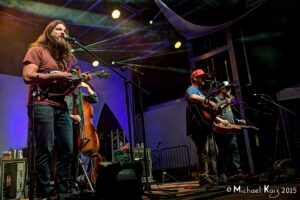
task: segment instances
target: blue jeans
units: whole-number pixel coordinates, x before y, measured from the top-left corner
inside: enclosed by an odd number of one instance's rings
[[[212,132],[208,133],[201,133],[200,131],[198,135],[195,134],[191,136],[197,148],[197,159],[198,169],[200,173],[200,179],[204,178],[205,179],[209,179],[209,177],[217,178],[217,151],[218,147],[216,145],[213,134]],[[212,172],[210,172],[210,167],[212,170]]]
[[[216,139],[219,150],[218,161],[218,171],[220,175],[227,175],[227,169],[228,165],[232,163],[235,169],[235,173],[239,173],[242,172],[240,158],[240,156],[237,142],[237,138],[235,134],[226,135],[216,134]]]
[[[54,151],[55,151],[57,156],[56,160],[55,181],[57,183],[56,187],[57,193],[64,193],[68,192],[68,186],[66,182],[61,182],[65,178],[69,178],[70,165],[73,146],[72,135],[72,122],[67,109],[57,107],[42,105],[44,106],[35,106],[34,111],[34,115],[32,115],[33,111],[32,107],[28,107],[28,113],[31,123],[34,116],[34,129],[32,129],[32,122],[29,130],[33,130],[35,133],[35,158],[36,180],[36,193],[38,197],[46,197],[50,195],[51,191],[50,183],[51,163]]]

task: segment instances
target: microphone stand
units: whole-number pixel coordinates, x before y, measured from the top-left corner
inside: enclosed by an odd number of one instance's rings
[[[249,106],[247,103],[243,102],[242,104],[244,104],[244,108],[247,110],[252,111],[254,113],[258,113],[263,114],[267,116],[272,116],[272,114],[266,112],[260,111],[262,110],[255,109]]]
[[[142,97],[142,93],[140,89],[139,90],[139,94],[140,112],[141,119],[142,133],[142,137],[144,146],[143,149],[144,156],[145,174],[145,190],[150,191],[151,191],[151,187],[149,182],[148,179],[149,174],[148,172],[149,168],[148,164],[146,148],[146,139],[145,132],[144,117],[143,102]],[[139,89],[141,84],[140,81],[140,77],[145,74],[144,73],[137,70],[137,69],[126,66],[124,66],[122,67],[124,71],[127,69],[129,69],[135,73],[136,73],[137,81],[139,87],[138,87]]]
[[[117,71],[109,64],[100,59],[100,58],[89,50],[88,49],[73,38],[71,38],[67,36],[65,39],[72,42],[81,48],[89,54],[100,62],[103,66],[107,67],[116,74],[120,76],[124,81],[125,90],[126,96],[126,101],[128,120],[128,125],[130,149],[130,161],[133,162],[133,156],[132,141],[131,126],[131,122],[129,108],[129,102],[128,85],[129,83],[133,85],[133,86],[137,88],[141,91],[148,95],[150,95],[150,93],[144,89],[140,87],[135,83],[132,81],[128,79],[123,75]]]
[[[283,115],[282,110],[286,111],[294,115],[296,115],[296,113],[290,110],[289,109],[282,106],[275,102],[274,101],[270,96],[266,95],[260,95],[259,97],[264,100],[273,105],[279,108],[279,114],[277,122],[277,125],[278,127],[280,118],[283,126],[284,135],[286,144],[286,146],[288,153],[289,159],[291,159],[291,162],[293,166],[293,161],[291,155],[290,147],[287,135],[287,132],[285,124],[283,117]],[[276,138],[276,142],[274,156],[274,160],[276,160],[277,154],[277,146],[278,130],[279,128],[277,127],[276,130],[277,128]],[[269,98],[265,98],[265,96],[267,97]]]
[[[210,98],[211,98],[212,93],[217,92],[215,91],[221,83],[216,80],[216,76],[213,80],[207,78],[204,82],[206,83],[204,84],[209,86],[209,87],[205,95],[207,96],[205,97],[209,99]]]
[[[36,130],[35,125],[36,127],[35,120],[35,105],[36,99],[40,100],[40,96],[42,91],[39,85],[39,76],[37,76],[37,78],[35,82],[36,87],[36,91],[33,91],[32,96],[32,107],[30,113],[30,118],[31,122],[30,123],[31,127],[31,131],[29,131],[30,137],[29,136],[29,141],[28,158],[30,158],[29,163],[30,161],[30,169],[31,167],[29,182],[29,200],[34,200],[35,183],[36,175],[35,157],[36,135]]]
[[[273,105],[274,105],[284,110],[289,112],[290,113],[294,115],[296,115],[296,113],[292,111],[287,108],[284,107],[279,104],[274,102],[271,97],[270,97],[267,95],[260,95],[259,97],[264,100],[272,104]],[[267,98],[263,97],[265,96],[269,97]]]

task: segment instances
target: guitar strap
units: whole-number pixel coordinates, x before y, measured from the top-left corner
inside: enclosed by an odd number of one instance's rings
[[[67,69],[67,64],[68,64],[66,60],[64,59],[62,59],[62,63],[64,67],[64,70]]]
[[[63,68],[60,70],[64,71],[67,71],[68,69],[68,63],[65,59],[61,59],[61,61],[57,64]]]

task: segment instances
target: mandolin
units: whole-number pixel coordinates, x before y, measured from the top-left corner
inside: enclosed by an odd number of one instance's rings
[[[231,124],[227,125],[220,123],[213,122],[213,130],[215,133],[222,134],[240,134],[242,129],[253,129],[257,131],[260,129],[254,126],[245,125],[241,125]]]
[[[87,73],[82,73],[78,75],[74,73],[75,72],[71,70],[70,72],[73,76],[71,80],[65,81],[67,80],[56,80],[51,82],[51,84],[48,83],[39,85],[41,88],[43,93],[48,98],[65,96],[74,91],[75,89],[82,80],[83,82],[85,78],[84,74],[86,74]],[[104,70],[100,70],[95,72],[89,73],[91,77],[95,77],[96,76],[99,78],[108,78],[110,77],[110,73]],[[59,70],[51,70],[46,72],[46,73],[53,74],[60,72]]]

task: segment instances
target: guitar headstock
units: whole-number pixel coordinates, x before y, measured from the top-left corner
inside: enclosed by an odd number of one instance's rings
[[[110,78],[111,76],[111,75],[108,71],[102,70],[100,71],[98,71],[94,73],[94,75],[100,78]]]

